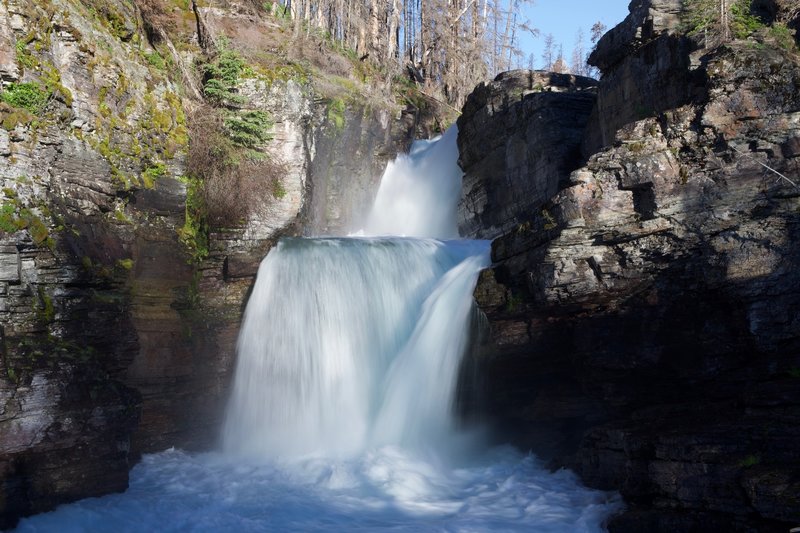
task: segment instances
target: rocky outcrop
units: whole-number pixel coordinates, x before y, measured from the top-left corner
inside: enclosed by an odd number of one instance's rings
[[[145,186],[146,177],[180,165],[182,117],[172,84],[130,56],[132,34],[121,25],[115,38],[101,22],[59,3],[6,2],[0,14],[1,34],[14,38],[15,68],[3,69],[4,97],[0,135],[0,178],[2,182],[0,312],[3,372],[0,378],[0,468],[1,474],[0,527],[11,525],[19,515],[45,511],[62,502],[124,489],[134,460],[132,434],[139,421],[141,395],[126,383],[126,370],[140,352],[137,311],[146,296],[131,291],[150,257],[151,242],[164,239],[172,244],[171,255],[177,258],[175,226],[182,224],[183,210],[164,209],[161,200],[186,194],[182,184],[167,180]],[[157,116],[160,124],[144,137],[141,130]],[[130,16],[130,7],[121,6],[120,11]]]
[[[694,91],[702,90],[702,80],[692,80],[696,72],[689,68],[691,40],[678,32],[683,4],[682,0],[636,0],[630,4],[630,13],[625,20],[602,37],[589,58],[589,63],[598,67],[603,73],[603,81],[598,90],[597,101],[584,142],[584,155],[589,155],[614,142],[616,131],[623,125],[681,106],[694,97]]]
[[[538,71],[517,70],[501,74],[493,82],[480,84],[468,98],[458,122],[459,164],[464,171],[463,192],[458,209],[459,235],[475,238],[490,238],[514,229],[565,185],[570,172],[582,164],[581,144],[586,123],[595,102],[596,83],[589,78]]]
[[[645,62],[655,42],[673,37],[667,32],[626,48],[630,58],[601,60],[612,72],[604,73],[595,110],[598,120],[619,124],[612,145],[592,155],[584,166],[572,172],[566,185],[517,227],[493,242],[494,267],[482,274],[475,296],[490,322],[491,336],[482,349],[487,414],[503,434],[552,461],[575,469],[590,486],[621,491],[629,510],[609,523],[610,531],[784,531],[800,523],[800,457],[796,445],[800,423],[800,321],[800,257],[798,253],[800,190],[794,183],[800,175],[800,63],[796,54],[739,41],[702,53],[702,62],[689,57],[689,48],[675,48],[677,62],[658,77],[684,64],[686,91],[676,104],[624,122],[600,101],[624,97],[628,65]],[[644,78],[637,81],[643,94],[651,91]],[[637,25],[636,36],[650,31]]]
[[[395,115],[396,110],[376,108],[367,104],[344,106],[342,100],[333,100],[327,104],[327,110],[320,127],[315,130],[312,148],[313,157],[310,170],[309,198],[303,218],[304,235],[345,235],[363,228],[368,211],[364,207],[372,204],[387,160],[408,149],[414,137],[418,111],[406,108]]]

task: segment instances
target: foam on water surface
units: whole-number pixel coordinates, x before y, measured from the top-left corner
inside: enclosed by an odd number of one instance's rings
[[[533,531],[542,533],[602,531],[601,522],[621,504],[616,497],[582,488],[570,471],[546,472],[534,458],[504,447],[485,453],[482,460],[456,467],[446,466],[429,457],[418,457],[399,447],[384,446],[348,460],[334,460],[324,457],[258,462],[241,461],[222,454],[188,454],[175,450],[147,456],[132,471],[131,486],[126,493],[84,500],[22,521],[17,531],[26,533],[57,531],[67,533],[108,531],[117,533],[172,532],[354,531],[439,532]]]

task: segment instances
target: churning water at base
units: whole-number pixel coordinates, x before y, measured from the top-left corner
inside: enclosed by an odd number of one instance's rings
[[[602,531],[600,524],[619,504],[602,493],[583,488],[569,471],[546,472],[532,456],[523,456],[510,449],[495,449],[485,454],[482,461],[459,467],[445,467],[430,458],[419,458],[398,447],[381,447],[347,461],[321,457],[290,461],[278,460],[251,463],[220,454],[188,454],[175,450],[147,456],[132,470],[131,485],[126,493],[81,501],[22,521],[18,531],[74,533],[93,532],[131,533],[160,532],[423,532],[503,532],[574,533]]]
[[[601,532],[603,520],[622,506],[617,496],[584,488],[569,471],[547,472],[536,459],[507,448],[483,449],[477,431],[459,430],[452,414],[461,359],[467,347],[474,310],[472,294],[479,271],[489,263],[488,242],[447,240],[455,235],[454,214],[461,176],[456,165],[455,130],[438,140],[421,143],[388,167],[365,233],[412,235],[417,238],[385,237],[282,239],[262,262],[240,333],[236,374],[223,435],[222,453],[188,454],[173,450],[147,456],[132,470],[130,489],[123,494],[85,500],[21,521],[19,531],[95,532],[211,531],[305,531],[481,532],[488,531]]]

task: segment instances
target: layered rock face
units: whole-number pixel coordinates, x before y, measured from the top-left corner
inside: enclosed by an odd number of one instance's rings
[[[493,242],[494,267],[483,273],[475,294],[491,325],[491,336],[482,348],[487,415],[504,435],[558,464],[574,468],[588,485],[621,491],[630,508],[609,524],[611,531],[783,531],[800,523],[800,370],[800,247],[800,189],[767,167],[797,182],[800,172],[800,66],[797,55],[742,41],[669,61],[686,66],[679,78],[688,82],[681,100],[662,82],[626,79],[627,65],[647,63],[653,44],[670,36],[663,31],[640,43],[620,38],[623,28],[610,33],[617,45],[596,52],[607,69],[598,89],[597,120],[622,121],[602,103],[623,99],[626,85],[638,82],[640,93],[672,103],[652,116],[620,125],[613,144],[592,155],[583,167],[562,178],[560,191],[544,200],[532,196],[526,216],[517,215],[516,225]],[[657,2],[632,5],[634,18],[646,6],[645,23],[631,34],[640,38],[659,23]],[[489,139],[461,138],[476,152]],[[491,173],[471,176],[467,180],[498,181]],[[475,123],[473,131],[490,131],[492,126]],[[596,120],[586,136],[596,139]]]
[[[685,103],[702,84],[702,80],[695,81],[691,78],[697,73],[689,68],[689,53],[692,43],[688,38],[678,33],[683,2],[672,0],[634,0],[630,6],[630,14],[622,23],[605,34],[599,41],[588,61],[603,71],[603,82],[584,142],[584,154],[588,156],[603,147],[613,143],[616,131],[625,124],[651,116]]]
[[[132,460],[131,435],[138,423],[142,396],[126,383],[126,370],[141,351],[136,324],[143,295],[132,293],[130,285],[148,274],[143,270],[157,242],[173,244],[168,261],[185,266],[178,254],[176,227],[183,223],[184,185],[166,177],[148,191],[140,184],[141,175],[150,163],[161,172],[180,163],[178,155],[183,116],[173,104],[176,89],[161,76],[154,76],[127,54],[135,26],[118,26],[120,38],[114,38],[81,10],[68,11],[65,4],[51,3],[7,2],[0,10],[0,33],[17,55],[1,67],[6,91],[35,98],[45,94],[48,102],[35,110],[29,97],[26,109],[3,104],[0,137],[0,177],[2,192],[0,247],[0,330],[3,366],[0,405],[0,527],[9,526],[18,515],[47,510],[68,499],[125,489]],[[162,125],[145,138],[139,129],[157,114]],[[170,276],[180,276],[181,268],[171,269]],[[129,6],[121,11],[131,17]]]
[[[465,172],[462,197],[459,202],[458,221],[460,236],[476,238],[489,238],[509,231],[562,188],[569,173],[581,164],[581,145],[584,129],[595,102],[595,81],[587,78],[562,74],[518,70],[504,73],[488,84],[480,84],[468,98],[458,122],[459,164]]]
[[[312,148],[313,158],[310,169],[309,199],[303,218],[303,232],[307,235],[346,235],[364,227],[365,219],[376,193],[386,162],[399,153],[406,151],[415,137],[418,115],[410,110],[404,110],[398,117],[388,109],[376,109],[369,106],[351,106],[341,110],[339,115],[328,112],[322,126],[315,131]]]

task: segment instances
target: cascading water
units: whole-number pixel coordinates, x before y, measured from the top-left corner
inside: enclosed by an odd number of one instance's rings
[[[473,291],[479,270],[489,264],[487,241],[439,240],[456,238],[455,209],[461,186],[454,127],[438,140],[416,142],[409,153],[388,166],[366,227],[357,237],[282,239],[262,262],[240,334],[236,375],[223,434],[223,453],[189,455],[175,450],[148,456],[132,471],[131,488],[124,494],[86,500],[20,522],[19,531],[42,531],[54,526],[60,531],[352,531],[600,531],[603,520],[620,507],[618,497],[582,488],[570,472],[545,472],[534,458],[503,447],[484,451],[479,458],[456,453],[475,440],[456,429],[452,412],[459,366],[468,343]]]
[[[469,316],[475,274],[486,262],[485,243],[460,243],[453,245],[430,239],[380,238],[283,239],[262,263],[240,335],[238,368],[224,432],[225,450],[264,456],[282,456],[312,453],[351,455],[379,443],[393,444],[419,439],[423,428],[429,438],[448,425],[451,392],[466,337],[465,324]]]

